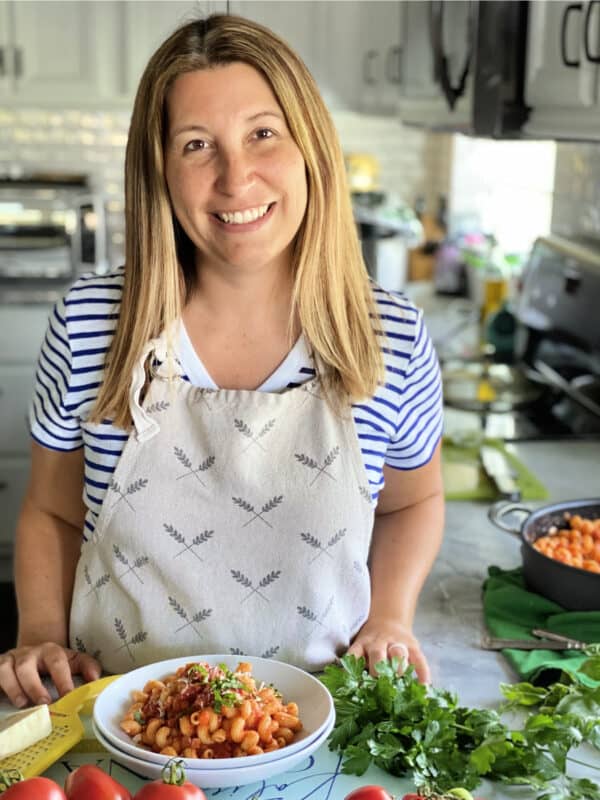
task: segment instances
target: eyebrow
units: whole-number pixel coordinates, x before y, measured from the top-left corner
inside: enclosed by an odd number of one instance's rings
[[[199,124],[193,123],[194,124],[185,125],[175,129],[171,134],[171,137],[174,138],[183,133],[192,132],[201,132],[208,133],[209,129]],[[268,117],[272,117],[280,121],[284,121],[284,118],[282,114],[274,111],[261,111],[252,115],[246,119],[246,122],[254,122],[261,118]]]

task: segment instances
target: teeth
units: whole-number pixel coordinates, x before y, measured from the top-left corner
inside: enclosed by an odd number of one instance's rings
[[[256,220],[265,215],[269,208],[268,204],[251,209],[248,209],[244,211],[238,211],[227,213],[217,213],[216,216],[225,223],[232,224],[245,224]]]

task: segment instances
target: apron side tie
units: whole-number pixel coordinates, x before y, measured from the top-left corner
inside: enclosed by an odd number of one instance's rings
[[[129,396],[129,403],[130,411],[136,432],[136,437],[138,441],[143,442],[150,439],[159,432],[160,427],[157,421],[151,417],[142,407],[140,401],[140,394],[146,382],[146,375],[145,364],[149,356],[155,351],[157,340],[151,340],[145,344],[140,357],[133,370],[132,379]]]

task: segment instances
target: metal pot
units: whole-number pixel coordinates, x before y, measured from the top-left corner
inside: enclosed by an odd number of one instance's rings
[[[520,538],[524,578],[527,586],[533,591],[548,598],[568,610],[600,610],[600,575],[556,561],[542,554],[533,547],[533,543],[539,538],[548,534],[553,527],[565,527],[564,513],[567,511],[585,518],[600,518],[600,499],[584,499],[564,502],[543,507],[533,511],[517,503],[498,502],[489,509],[488,517],[495,526]],[[520,527],[516,528],[505,522],[505,518],[513,514],[526,514]]]

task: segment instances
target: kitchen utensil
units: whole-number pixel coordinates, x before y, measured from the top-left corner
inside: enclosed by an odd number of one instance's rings
[[[516,478],[515,471],[502,452],[493,446],[483,444],[480,449],[480,459],[487,476],[489,477],[501,497],[516,502],[521,501],[521,492],[515,478]]]
[[[536,401],[544,390],[544,386],[528,379],[523,371],[516,367],[484,361],[461,361],[457,360],[444,363],[442,372],[444,391],[444,399],[447,405],[467,411],[505,413],[526,406]]]
[[[543,629],[536,629],[531,630],[532,635],[540,637],[540,638],[554,640],[558,642],[569,642],[575,645],[582,644],[578,640],[550,631]]]
[[[481,642],[482,649],[497,650],[505,649],[534,650],[583,650],[588,644],[572,640],[540,639],[532,640],[500,638],[483,635]]]
[[[293,742],[284,748],[252,757],[252,764],[262,764],[293,753],[307,746],[328,727],[334,714],[333,701],[329,692],[319,680],[303,670],[277,660],[227,654],[229,655],[202,655],[171,659],[141,667],[122,676],[100,696],[94,708],[93,717],[95,725],[103,737],[120,750],[163,767],[170,758],[138,746],[121,729],[119,724],[131,703],[131,693],[135,690],[141,690],[149,680],[162,678],[175,672],[180,666],[199,661],[206,662],[212,665],[223,663],[231,669],[235,669],[241,660],[251,664],[253,677],[259,682],[276,687],[282,694],[286,702],[297,702],[303,727]],[[238,767],[249,762],[247,757],[207,760],[206,770]]]
[[[52,733],[44,739],[16,754],[0,761],[0,771],[19,770],[26,779],[42,773],[83,738],[84,727],[78,713],[90,713],[90,704],[117,676],[108,676],[98,680],[79,686],[49,706],[53,728]]]
[[[583,499],[564,502],[542,507],[533,512],[528,508],[516,503],[500,501],[492,506],[488,512],[489,519],[496,527],[521,539],[521,552],[523,563],[523,575],[528,588],[554,601],[565,609],[582,611],[589,610],[600,610],[600,575],[583,569],[567,565],[543,555],[533,547],[533,543],[539,538],[550,533],[552,529],[565,526],[565,512],[592,519],[600,517],[600,499]],[[506,520],[508,516],[517,514],[526,516],[518,527],[511,526]]]

